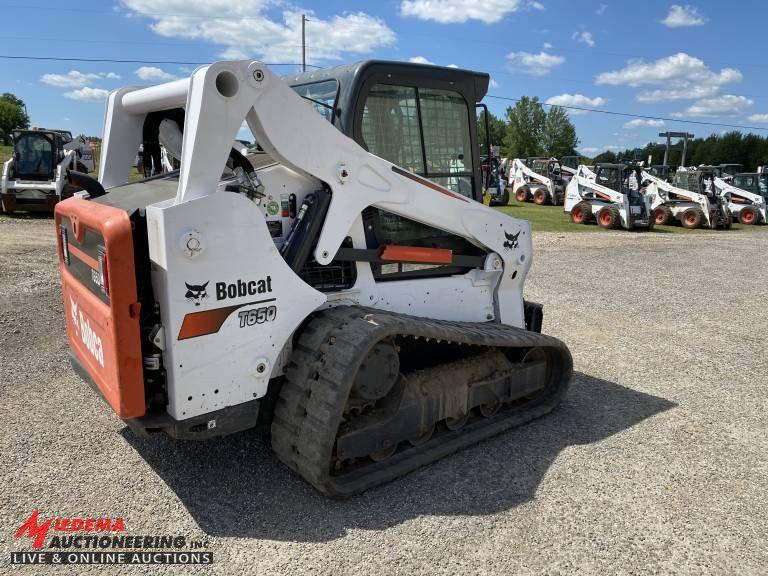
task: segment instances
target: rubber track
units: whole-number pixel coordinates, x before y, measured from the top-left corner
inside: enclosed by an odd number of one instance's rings
[[[343,306],[317,313],[303,329],[295,344],[274,414],[272,426],[272,446],[280,459],[324,494],[334,497],[349,496],[395,478],[464,447],[550,412],[557,406],[565,393],[572,375],[572,358],[566,346],[556,338],[496,323],[470,323],[427,319],[354,306]],[[549,395],[532,405],[523,405],[520,409],[503,411],[492,417],[469,424],[461,430],[440,435],[421,446],[404,450],[387,459],[338,476],[330,475],[336,435],[353,380],[360,364],[375,343],[387,337],[401,335],[488,347],[515,348],[543,347],[556,354],[558,362],[553,371],[555,382]]]

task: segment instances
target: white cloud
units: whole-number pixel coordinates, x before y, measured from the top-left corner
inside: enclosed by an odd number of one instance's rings
[[[703,25],[706,21],[697,8],[693,6],[687,5],[682,6],[674,4],[671,7],[665,19],[661,21],[664,25],[670,28],[689,27]]]
[[[499,86],[498,82],[492,78],[490,78],[489,83],[489,87],[492,88],[498,88]]]
[[[83,73],[77,70],[73,70],[65,74],[44,74],[40,79],[41,82],[52,86],[63,87],[82,87],[94,80],[99,78],[99,74],[89,73]]]
[[[306,27],[307,41],[307,56],[310,62],[341,59],[343,54],[364,54],[393,43],[396,38],[395,33],[380,19],[360,11],[341,14],[322,19],[311,11],[294,8],[290,4],[268,0],[208,0],[194,3],[187,0],[123,0],[122,4],[132,12],[152,19],[151,30],[162,36],[205,41],[222,47],[222,54],[244,57],[258,57],[268,62],[281,63],[294,63],[300,60],[301,17],[303,12],[310,19]],[[266,12],[267,6],[282,5],[281,19],[272,19]]]
[[[747,120],[751,122],[766,123],[768,123],[768,114],[753,114],[748,117]]]
[[[553,47],[552,43],[546,42],[543,44],[543,48],[546,50],[552,49]]]
[[[595,47],[595,42],[593,38],[592,33],[588,31],[577,31],[572,34],[571,38],[577,41],[577,42],[586,44],[591,47]]]
[[[545,8],[544,4],[538,1],[532,0],[527,3],[527,7],[531,9],[541,11],[545,10]]]
[[[403,0],[400,4],[400,13],[404,16],[412,16],[422,20],[430,20],[445,24],[450,23],[463,23],[469,20],[478,20],[488,24],[500,21],[508,14],[516,11],[524,7],[522,0]],[[544,6],[539,2],[530,2],[528,6],[541,10]]]
[[[108,79],[119,79],[122,77],[121,76],[113,72],[109,72],[105,74],[104,73],[104,77]]]
[[[570,94],[567,93],[551,97],[546,100],[546,104],[561,106],[568,106],[580,108],[598,108],[606,104],[607,100],[601,97],[590,98],[581,94]],[[587,114],[587,110],[574,110],[570,109],[568,113],[572,115]]]
[[[601,16],[605,12],[609,5],[605,4],[600,4],[598,8],[595,10],[595,14],[599,16]]]
[[[636,97],[637,101],[645,103],[653,103],[665,101],[682,100],[691,100],[710,97],[714,96],[719,93],[721,86],[713,83],[714,84],[689,84],[677,89],[659,89],[639,92]]]
[[[165,71],[158,67],[146,66],[142,66],[135,70],[135,74],[141,79],[147,81],[169,81],[177,78],[176,76]]]
[[[702,99],[697,101],[683,112],[673,113],[672,115],[676,117],[710,117],[737,116],[753,105],[753,101],[743,96],[729,95],[722,95],[712,98]]]
[[[176,76],[162,69],[155,66],[142,66],[135,70],[134,74],[143,80],[151,81],[162,80],[168,81],[169,80],[175,80]]]
[[[739,70],[732,68],[724,68],[719,71],[714,71],[707,67],[702,60],[684,53],[678,53],[673,55],[650,62],[646,62],[640,59],[629,61],[625,67],[619,70],[599,74],[596,79],[597,85],[606,85],[638,87],[643,86],[660,86],[660,88],[641,92],[636,96],[639,102],[653,102],[711,97],[718,93],[723,85],[742,81],[742,75]]]
[[[452,68],[459,68],[459,66],[453,63],[449,64],[448,63],[447,67]]]
[[[624,124],[623,127],[626,129],[636,129],[648,127],[657,128],[662,127],[666,124],[663,120],[653,119],[633,119]]]
[[[515,52],[509,53],[506,57],[508,61],[507,66],[509,70],[535,76],[545,76],[549,74],[553,68],[562,65],[565,61],[564,57],[550,54],[543,51],[537,54],[526,52]]]
[[[76,90],[64,93],[64,97],[74,100],[83,101],[102,101],[106,99],[109,94],[109,91],[101,88],[94,88],[86,86]]]

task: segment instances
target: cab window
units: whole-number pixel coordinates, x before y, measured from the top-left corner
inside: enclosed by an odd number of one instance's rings
[[[473,188],[472,153],[468,107],[463,97],[454,91],[385,84],[376,84],[368,91],[362,112],[361,133],[364,145],[372,153],[408,170],[425,177],[455,192],[471,197]]]
[[[335,107],[338,90],[338,82],[334,79],[325,81],[306,84],[291,87],[295,92],[307,100],[313,105],[317,112],[324,116],[327,120],[333,123],[333,115]]]
[[[377,84],[368,93],[362,116],[362,136],[368,151],[410,171],[424,175],[424,157],[421,144],[422,136],[417,107],[417,88]]]

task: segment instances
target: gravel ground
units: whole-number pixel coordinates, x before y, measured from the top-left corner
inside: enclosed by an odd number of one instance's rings
[[[162,438],[136,439],[68,368],[51,220],[0,217],[0,404],[2,408],[0,544],[5,567],[11,551],[29,551],[31,544],[12,535],[36,506],[43,516],[121,516],[131,534],[179,534],[208,542],[217,563],[199,572],[229,574],[458,574],[765,574],[768,570],[768,455],[765,334],[768,323],[768,229],[720,234],[543,234],[536,237],[535,263],[527,284],[527,297],[545,303],[545,331],[564,339],[574,354],[577,375],[565,403],[555,414],[456,454],[395,482],[343,503],[324,499],[275,460],[262,440],[252,432],[205,443],[181,443]],[[189,574],[189,568],[143,567],[150,574]],[[117,573],[107,568],[71,567],[70,574]],[[13,573],[54,573],[55,567],[21,568]],[[124,572],[141,573],[142,567],[125,567]]]

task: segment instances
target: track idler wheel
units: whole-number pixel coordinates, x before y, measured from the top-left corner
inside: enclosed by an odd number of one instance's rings
[[[399,358],[397,348],[390,342],[382,342],[376,343],[360,366],[353,385],[351,393],[353,397],[370,401],[378,400],[389,394],[399,375]]]

